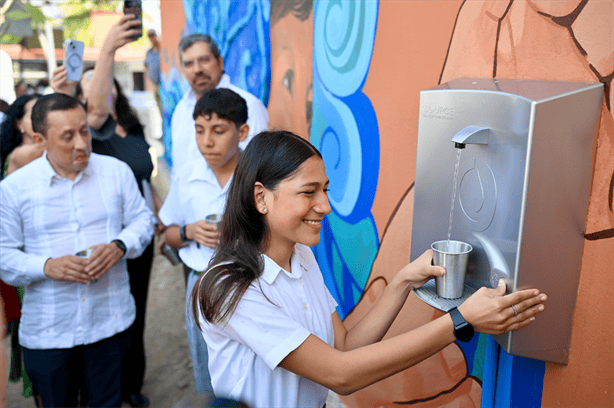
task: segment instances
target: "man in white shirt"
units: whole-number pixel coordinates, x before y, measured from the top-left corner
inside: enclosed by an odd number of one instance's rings
[[[224,61],[214,40],[208,35],[195,33],[182,38],[179,47],[179,53],[182,70],[190,86],[174,110],[171,121],[172,142],[171,155],[174,173],[177,168],[185,163],[202,157],[196,144],[194,122],[192,115],[197,100],[210,90],[216,88],[228,88],[235,92],[246,101],[248,109],[248,118],[249,134],[247,139],[238,145],[243,150],[251,138],[262,131],[267,130],[269,117],[265,106],[257,97],[235,85],[231,84],[229,75],[224,72]]]
[[[74,379],[85,380],[88,396],[87,406],[121,406],[121,361],[130,338],[129,328],[135,317],[135,303],[130,291],[125,259],[137,257],[147,246],[153,234],[154,217],[141,195],[131,170],[125,163],[110,157],[91,154],[91,137],[88,129],[85,110],[77,100],[64,94],[50,94],[39,99],[31,111],[36,143],[46,144],[46,154],[11,174],[0,183],[0,252],[2,256],[0,276],[8,284],[25,287],[19,333],[20,343],[23,347],[25,368],[45,406],[66,406],[67,390]],[[75,256],[78,252],[91,249],[88,260]],[[83,371],[74,372],[78,365]]]

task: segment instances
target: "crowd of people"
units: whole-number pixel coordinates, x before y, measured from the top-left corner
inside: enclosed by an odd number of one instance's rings
[[[140,21],[126,14],[110,29],[95,67],[84,72],[80,82],[67,81],[65,67],[56,68],[50,82],[53,94],[20,96],[6,111],[1,130],[0,235],[2,294],[9,320],[20,319],[11,327],[14,361],[24,361],[24,375],[39,406],[121,406],[123,400],[132,406],[150,405],[142,390],[145,372],[144,323],[154,246],[175,248],[184,266],[186,285],[186,328],[197,392],[244,403],[251,407],[323,407],[330,389],[342,395],[356,391],[418,363],[457,340],[469,341],[475,332],[501,333],[527,326],[544,307],[546,296],[534,288],[506,295],[505,281],[494,289],[482,288],[455,310],[419,328],[390,339],[382,340],[412,290],[446,271],[433,265],[430,250],[398,272],[366,318],[348,331],[336,311],[336,303],[326,286],[310,247],[319,243],[322,219],[331,211],[327,195],[329,183],[321,154],[306,138],[283,129],[269,130],[267,109],[257,97],[232,84],[219,49],[210,35],[196,33],[183,37],[179,45],[180,64],[189,87],[172,115],[172,172],[169,193],[162,202],[151,181],[153,166],[141,124],[113,73],[115,52],[141,33]],[[159,76],[159,44],[147,58],[148,75]]]

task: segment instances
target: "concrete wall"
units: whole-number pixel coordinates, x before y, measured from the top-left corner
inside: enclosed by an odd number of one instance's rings
[[[574,315],[569,364],[564,366],[506,355],[490,337],[482,334],[466,345],[454,344],[414,367],[343,399],[348,406],[478,407],[614,407],[614,322],[612,289],[614,282],[614,117],[612,109],[614,66],[614,4],[611,0],[529,1],[357,1],[348,2],[317,1],[301,10],[302,0],[289,10],[277,9],[273,0],[270,14],[264,11],[267,1],[239,3],[234,10],[270,23],[270,96],[267,100],[272,128],[288,128],[310,139],[323,153],[332,190],[330,195],[333,212],[328,216],[320,244],[314,249],[329,288],[338,301],[340,314],[351,327],[370,309],[393,274],[409,260],[419,96],[420,91],[458,77],[514,78],[603,82],[606,91],[595,140],[593,174],[580,282]],[[201,2],[199,7],[184,0],[185,11],[178,2],[161,2],[167,84],[162,96],[172,103],[182,92],[176,49],[181,33],[194,27],[190,22],[209,15],[225,15],[227,2]],[[409,330],[442,315],[411,295],[387,337]],[[257,43],[265,31],[256,24],[251,38]],[[233,24],[215,28],[221,39]]]

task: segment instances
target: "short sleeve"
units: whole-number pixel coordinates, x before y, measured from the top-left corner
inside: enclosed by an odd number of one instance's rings
[[[256,285],[252,284],[243,296],[231,318],[222,329],[228,336],[248,347],[258,355],[272,371],[291,352],[301,345],[311,333],[304,327],[290,317],[279,307],[270,302]],[[258,313],[253,312],[258,309]]]

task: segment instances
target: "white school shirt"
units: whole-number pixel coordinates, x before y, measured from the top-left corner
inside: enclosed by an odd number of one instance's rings
[[[184,226],[200,220],[204,220],[207,215],[214,214],[223,214],[229,187],[232,180],[232,175],[223,187],[221,187],[213,171],[208,165],[204,157],[200,154],[200,158],[196,158],[193,162],[181,166],[173,176],[168,194],[158,215],[164,225],[171,225]],[[214,253],[212,248],[202,245],[198,246],[196,241],[191,241],[188,245],[178,250],[182,261],[193,270],[202,271],[206,269]]]
[[[283,269],[270,258],[264,254],[264,271],[258,281],[251,284],[241,299],[236,310],[226,324],[212,325],[199,316],[204,338],[207,344],[209,353],[209,366],[214,392],[217,397],[227,397],[244,402],[253,408],[294,407],[309,407],[320,408],[325,404],[328,394],[327,388],[277,366],[287,355],[303,343],[309,335],[314,334],[334,348],[334,336],[332,317],[337,305],[324,283],[322,275],[314,256],[309,247],[296,243],[291,260],[291,273]]]
[[[19,331],[19,339],[22,346],[33,349],[71,348],[78,345],[89,344],[108,338],[127,329],[133,323],[135,316],[135,303],[131,294],[125,258],[133,258],[140,255],[152,239],[155,220],[139,191],[135,178],[128,165],[112,157],[91,154],[86,168],[78,174],[74,181],[60,177],[52,168],[45,153],[42,157],[19,169],[0,182],[0,278],[10,285],[25,287]],[[52,280],[44,274],[44,264],[49,259],[75,253],[99,244],[108,243],[117,238],[125,243],[127,250],[125,256],[95,283],[89,285],[73,282]]]
[[[197,98],[195,93],[191,89],[186,91],[174,110],[171,120],[172,143],[171,147],[172,173],[185,163],[190,162],[202,156],[198,149],[196,142],[195,127],[195,122],[193,118],[193,114]],[[268,123],[269,119],[267,110],[263,103],[256,97],[250,93],[231,83],[229,75],[224,72],[216,88],[224,88],[232,90],[242,97],[246,102],[248,110],[248,118],[246,123],[249,125],[249,132],[246,140],[239,143],[239,147],[243,150],[254,136],[260,132],[268,129]]]

